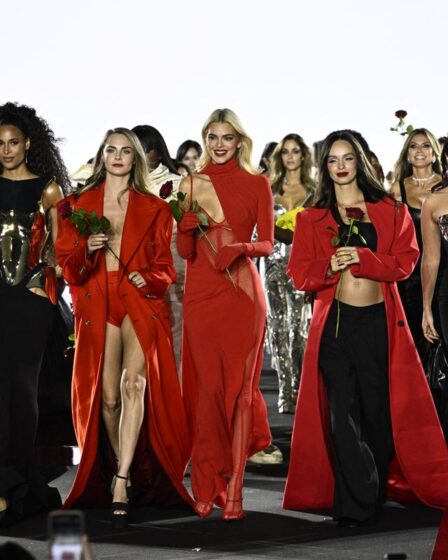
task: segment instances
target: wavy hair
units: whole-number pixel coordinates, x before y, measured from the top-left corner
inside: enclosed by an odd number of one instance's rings
[[[120,134],[126,137],[134,151],[134,162],[127,187],[124,192],[131,188],[142,194],[152,194],[150,191],[150,179],[144,150],[136,134],[124,127],[119,127],[108,130],[105,134],[93,162],[93,172],[90,178],[86,181],[85,185],[80,187],[76,192],[76,199],[85,192],[98,186],[106,180],[106,170],[103,158],[103,152],[109,138],[113,134]]]
[[[324,208],[333,209],[336,203],[336,197],[334,183],[329,174],[327,163],[330,151],[333,144],[337,141],[344,141],[349,143],[352,147],[356,157],[357,167],[357,175],[356,177],[358,186],[363,193],[366,202],[378,202],[386,197],[395,202],[392,196],[387,193],[382,185],[377,178],[373,167],[361,144],[351,130],[341,130],[330,133],[323,142],[318,163],[318,182],[313,202],[313,206],[320,208]]]
[[[283,138],[277,145],[272,155],[272,160],[270,178],[273,193],[283,195],[283,185],[286,174],[286,169],[282,160],[282,151],[286,142],[292,140],[300,147],[303,157],[300,170],[300,180],[309,195],[315,188],[315,183],[311,176],[312,162],[312,156],[311,151],[301,136],[295,133],[290,133]]]
[[[24,105],[20,105],[16,103],[8,102],[0,107],[0,126],[13,126],[17,128],[21,131],[25,138],[29,140],[30,146],[27,152],[26,165],[27,169],[32,173],[38,176],[44,177],[49,179],[53,176],[65,194],[71,191],[71,185],[68,172],[62,159],[58,146],[60,139],[56,139],[52,130],[46,121],[37,115],[34,108]],[[3,167],[0,163],[0,175],[3,171]]]
[[[440,158],[440,146],[437,139],[430,131],[425,128],[419,128],[413,130],[406,139],[394,168],[394,180],[399,182],[413,175],[412,166],[408,160],[408,153],[409,147],[413,139],[418,133],[426,136],[432,148],[435,160],[432,164],[432,172],[439,174],[443,173]]]
[[[251,164],[251,159],[253,143],[244,128],[238,116],[230,108],[215,109],[210,115],[203,126],[201,135],[204,146],[206,146],[206,139],[209,128],[214,123],[226,123],[233,127],[240,139],[241,146],[237,151],[237,159],[240,168],[251,174],[258,174],[257,169]],[[198,164],[199,171],[209,164],[211,159],[207,149],[205,149]]]

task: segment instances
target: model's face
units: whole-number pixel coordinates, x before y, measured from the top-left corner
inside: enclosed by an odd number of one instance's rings
[[[206,140],[206,147],[213,163],[219,164],[223,164],[230,160],[235,154],[241,143],[239,136],[231,125],[227,123],[212,123],[207,131]]]
[[[342,140],[337,140],[332,144],[327,161],[327,167],[330,177],[336,185],[346,185],[351,183],[355,180],[357,172],[357,162],[354,149],[350,143]]]
[[[282,162],[284,167],[287,171],[294,171],[298,170],[301,166],[303,158],[302,152],[301,148],[299,144],[293,140],[287,140],[284,144],[281,153]]]
[[[194,148],[190,148],[186,153],[183,159],[182,158],[182,163],[188,166],[192,173],[196,170],[199,159],[199,155],[198,151]]]
[[[130,174],[131,172],[135,157],[134,156],[134,149],[128,139],[124,135],[115,133],[108,137],[106,144],[103,150],[103,159],[105,166],[107,172],[115,176],[125,176]]]
[[[149,170],[150,171],[152,171],[156,169],[160,163],[160,157],[156,150],[152,149],[150,151],[146,153],[146,159]]]
[[[20,129],[11,125],[0,125],[0,163],[3,167],[4,170],[12,170],[16,169],[25,162],[26,157],[26,153],[29,148],[30,144],[29,140],[25,137]]]
[[[432,164],[434,153],[430,142],[425,134],[416,134],[412,139],[409,145],[408,152],[408,160],[411,165],[415,167],[426,167]]]

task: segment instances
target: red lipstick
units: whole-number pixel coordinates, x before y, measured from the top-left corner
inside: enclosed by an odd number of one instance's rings
[[[347,172],[339,172],[338,171],[337,176],[341,178],[348,176],[349,173]]]

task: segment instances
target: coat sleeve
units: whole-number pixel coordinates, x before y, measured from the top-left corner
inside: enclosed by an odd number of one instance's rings
[[[170,247],[173,228],[173,220],[172,213],[167,205],[166,208],[162,208],[156,219],[155,226],[155,233],[151,243],[153,254],[148,260],[148,264],[142,268],[138,270],[145,280],[147,284],[143,288],[139,288],[139,292],[146,297],[153,298],[161,298],[175,280],[176,276]]]
[[[395,215],[394,220],[394,237],[389,253],[384,253],[376,252],[364,247],[358,248],[359,264],[352,265],[351,270],[353,276],[360,277],[382,282],[393,282],[403,280],[409,277],[413,270],[419,258],[419,251],[415,233],[415,229],[409,212],[405,204],[402,204],[394,208]]]
[[[79,236],[76,228],[68,219],[61,216],[60,206],[66,198],[57,205],[58,213],[58,233],[55,245],[55,249],[57,262],[62,269],[64,278],[70,285],[78,285],[83,284],[89,275],[96,267],[100,253],[100,251],[96,251],[93,255],[89,256],[87,252],[87,242],[85,237]]]
[[[316,292],[333,285],[337,283],[340,276],[340,272],[327,278],[327,273],[330,262],[330,257],[320,255],[316,245],[316,240],[318,233],[311,218],[309,210],[305,210],[297,215],[292,248],[287,270],[293,281],[296,288],[305,291]]]

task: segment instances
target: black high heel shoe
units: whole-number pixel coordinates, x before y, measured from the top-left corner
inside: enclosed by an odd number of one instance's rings
[[[114,528],[118,529],[125,528],[128,524],[130,505],[129,503],[130,495],[132,492],[132,487],[126,486],[126,495],[129,501],[125,502],[112,502],[111,507],[111,518]],[[119,479],[127,481],[128,477],[123,476],[116,474],[113,478],[111,486],[112,495],[115,489],[116,479]]]
[[[115,493],[114,492],[116,482],[116,478],[119,478],[125,480],[129,480],[129,477],[124,477],[120,475],[117,474],[113,476],[111,486],[111,494]],[[126,488],[126,493],[128,500],[132,499],[134,495],[134,493],[132,485],[127,485]]]

